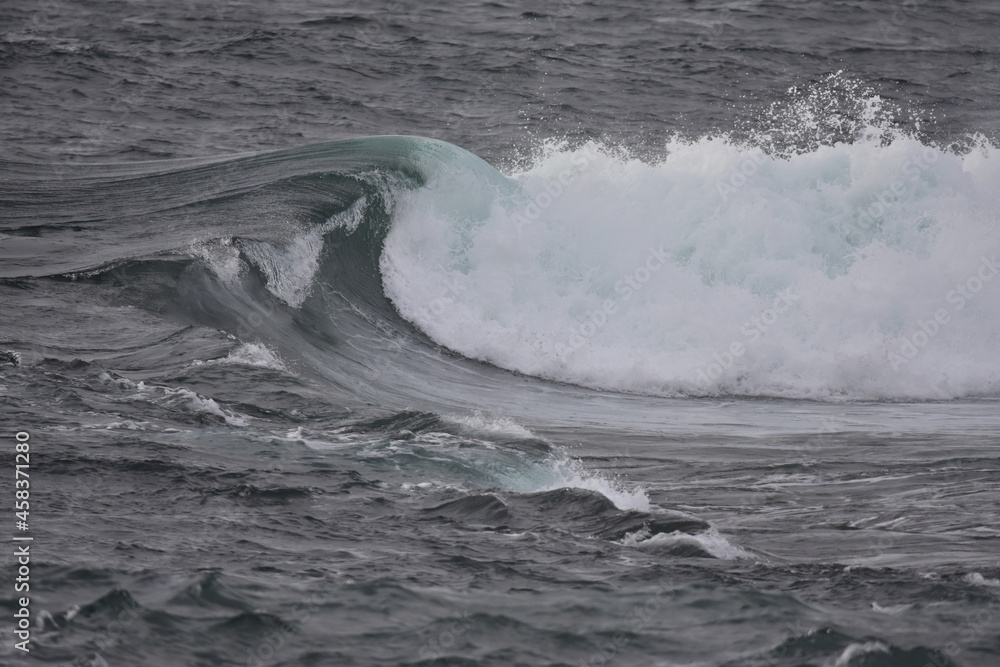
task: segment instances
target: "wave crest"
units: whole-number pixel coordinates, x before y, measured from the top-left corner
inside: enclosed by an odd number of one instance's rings
[[[891,114],[877,98],[854,99],[855,114],[817,120],[819,95],[799,95],[774,121],[783,128],[800,118],[799,135],[763,128],[754,143],[726,136],[673,141],[660,161],[642,161],[595,142],[575,148],[551,143],[532,167],[508,176],[521,193],[493,195],[486,213],[440,209],[440,201],[463,191],[460,178],[440,176],[402,197],[381,261],[386,292],[401,314],[441,344],[464,355],[527,374],[596,388],[662,395],[730,395],[872,399],[928,399],[996,394],[1000,387],[1000,360],[994,354],[1000,329],[1000,280],[995,280],[1000,242],[1000,162],[995,148],[979,137],[977,150],[959,154],[889,128]]]

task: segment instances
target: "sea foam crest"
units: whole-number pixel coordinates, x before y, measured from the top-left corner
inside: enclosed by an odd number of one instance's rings
[[[439,343],[466,356],[531,375],[598,388],[663,395],[758,395],[819,398],[932,399],[1000,393],[1000,275],[1000,154],[987,140],[972,138],[973,150],[957,151],[937,146],[893,128],[885,101],[847,84],[825,94],[795,93],[787,107],[771,109],[757,132],[672,141],[658,161],[639,160],[595,143],[574,147],[551,143],[531,168],[510,175],[524,197],[497,196],[486,216],[458,215],[435,204],[463,187],[452,171],[430,180],[424,188],[401,196],[381,262],[386,291],[401,314]],[[854,110],[836,107],[841,99],[851,100]]]
[[[222,364],[239,365],[270,369],[285,372],[287,368],[280,358],[269,348],[261,342],[241,344],[231,350],[226,357],[207,362],[211,364]]]
[[[319,266],[325,235],[334,229],[341,228],[353,231],[357,228],[364,214],[366,203],[364,198],[360,198],[346,210],[330,218],[326,222],[293,236],[289,241],[280,244],[264,241],[246,240],[241,243],[241,247],[246,256],[264,275],[268,290],[291,307],[299,307],[309,294]]]
[[[279,242],[265,240],[224,238],[199,241],[191,245],[190,252],[208,265],[224,284],[233,286],[247,273],[247,260],[260,271],[270,292],[291,307],[299,307],[311,291],[322,253],[325,235],[338,227],[352,232],[358,228],[366,210],[366,200],[362,197],[345,210],[331,217],[321,224],[309,227],[292,234],[289,239]]]

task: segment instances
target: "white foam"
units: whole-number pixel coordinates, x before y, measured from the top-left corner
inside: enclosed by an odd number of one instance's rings
[[[463,493],[469,493],[469,489],[465,486],[461,484],[454,484],[444,483],[437,481],[425,481],[417,483],[404,483],[400,485],[401,490],[415,493],[429,491],[457,491]]]
[[[121,389],[133,390],[137,388],[137,384],[128,378],[120,377],[114,377],[106,372],[101,372],[98,377],[101,382],[114,385]]]
[[[313,280],[318,269],[325,235],[334,229],[341,228],[354,231],[362,220],[366,205],[364,198],[360,198],[346,210],[333,216],[324,223],[293,236],[291,240],[282,244],[263,241],[242,241],[241,246],[248,259],[256,265],[264,275],[268,290],[291,307],[299,307],[312,290]]]
[[[531,438],[535,435],[528,429],[508,417],[500,415],[486,415],[480,411],[476,411],[471,415],[454,415],[444,417],[448,420],[458,424],[472,431],[477,432],[511,436],[518,438]]]
[[[862,643],[853,643],[847,646],[835,662],[834,667],[847,667],[855,658],[876,653],[889,653],[889,647],[884,643],[877,641]]]
[[[649,511],[652,506],[645,490],[641,487],[631,488],[615,480],[609,479],[599,472],[587,470],[577,458],[551,458],[547,465],[549,476],[537,480],[537,486],[532,491],[548,491],[564,488],[574,488],[597,492],[607,498],[620,510],[630,510]]]
[[[208,264],[225,285],[235,285],[245,272],[247,267],[240,257],[239,250],[231,238],[225,238],[208,241],[200,241],[192,244],[190,250],[193,255],[198,257]]]
[[[967,574],[963,578],[963,580],[973,585],[988,587],[1000,587],[1000,579],[992,579],[986,578],[981,574],[977,572]]]
[[[244,343],[231,350],[225,358],[214,360],[208,363],[241,365],[275,370],[284,372],[287,370],[280,358],[263,343]]]
[[[243,427],[247,426],[250,420],[248,416],[221,408],[213,399],[205,397],[185,388],[174,388],[149,384],[141,381],[135,385],[137,393],[129,397],[130,400],[147,400],[169,408],[176,408],[180,407],[191,411],[207,413],[220,417],[230,426]]]
[[[104,427],[105,430],[146,430],[152,428],[153,424],[147,421],[141,421],[137,422],[132,420],[122,420],[124,421],[113,422]]]
[[[403,194],[380,262],[387,292],[401,314],[441,344],[464,355],[527,374],[599,388],[664,395],[721,393],[821,398],[938,398],[1000,393],[1000,355],[995,354],[1000,322],[1000,277],[991,264],[1000,258],[1000,152],[982,139],[978,148],[962,156],[873,125],[850,142],[815,145],[805,152],[776,155],[722,136],[671,142],[663,159],[651,162],[623,156],[598,143],[576,148],[551,143],[530,169],[510,175],[525,196],[496,198],[480,217],[454,205],[455,191],[464,189],[452,171],[430,180],[423,189]],[[807,126],[818,136],[826,127],[812,119]],[[882,103],[873,97],[861,105],[875,109]]]
[[[284,436],[272,435],[271,439],[300,443],[312,449],[323,451],[335,450],[358,445],[362,436],[358,434],[349,432],[323,432],[319,434],[313,434],[300,426],[287,432]]]
[[[873,601],[872,604],[872,610],[881,613],[889,615],[897,615],[912,608],[913,604],[904,604],[883,606],[878,603]]]
[[[631,533],[621,540],[622,544],[628,546],[665,546],[684,545],[696,547],[719,559],[730,560],[742,559],[757,560],[751,553],[731,543],[714,528],[710,528],[698,534],[689,534],[678,531],[670,533],[658,533],[651,536],[645,531],[639,531]]]

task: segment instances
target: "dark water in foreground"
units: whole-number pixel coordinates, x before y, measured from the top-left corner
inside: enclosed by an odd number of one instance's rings
[[[1000,663],[1000,417],[998,227],[998,8],[986,3],[760,2],[461,4],[435,8],[392,2],[319,8],[305,3],[117,4],[101,2],[0,6],[0,425],[13,476],[14,432],[30,432],[31,530],[11,533],[31,536],[31,654],[16,650],[10,628],[0,645],[0,665],[590,665],[890,667],[992,666]],[[5,629],[17,607],[13,541],[3,552]]]

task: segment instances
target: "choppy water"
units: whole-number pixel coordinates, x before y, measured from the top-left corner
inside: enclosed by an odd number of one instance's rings
[[[0,7],[0,422],[7,442],[20,429],[32,433],[32,645],[26,656],[5,632],[0,663],[14,665],[595,665],[891,667],[994,666],[1000,661],[1000,280],[997,7],[987,3],[857,2],[481,3],[429,7],[399,2],[319,7],[305,3],[61,3]],[[4,581],[14,581],[16,557],[4,550]],[[17,598],[6,583],[1,601],[12,615]]]

